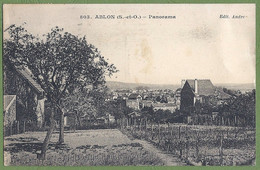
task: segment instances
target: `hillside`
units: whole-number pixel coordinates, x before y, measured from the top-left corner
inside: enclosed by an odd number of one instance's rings
[[[147,89],[163,89],[161,90],[168,89],[175,90],[181,87],[180,86],[179,84],[154,84],[136,83],[130,83],[111,81],[107,81],[107,85],[111,90],[120,89],[135,89],[138,87],[144,87]],[[229,83],[231,84],[215,84],[216,88],[217,87],[223,88],[224,87],[228,89],[235,90],[247,91],[250,90],[255,89],[255,85],[251,83],[245,84],[233,84]]]
[[[243,92],[246,91],[250,91],[254,89],[256,89],[256,88],[255,84],[251,83],[243,84],[233,84],[229,83],[231,84],[216,84],[217,87],[224,87],[228,89],[235,90],[239,90]]]
[[[109,88],[113,90],[118,89],[134,89],[138,87],[144,87],[148,89],[166,89],[177,90],[175,89],[180,88],[180,85],[176,84],[175,85],[173,84],[152,84],[136,83],[129,83],[119,82],[111,81],[107,81],[107,83],[106,83]]]

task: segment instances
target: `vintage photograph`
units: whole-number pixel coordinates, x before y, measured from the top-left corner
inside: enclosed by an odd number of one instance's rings
[[[256,53],[255,4],[3,4],[3,78],[4,156],[4,166],[246,166],[255,166],[256,154],[256,109],[255,105],[256,85]]]

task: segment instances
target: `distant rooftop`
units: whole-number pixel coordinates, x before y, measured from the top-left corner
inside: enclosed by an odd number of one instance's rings
[[[137,97],[141,97],[141,95],[137,93],[133,93],[129,95],[128,98],[128,99],[132,99],[133,100],[139,98]]]
[[[199,95],[208,96],[212,95],[216,96],[220,99],[227,99],[231,97],[230,95],[226,93],[221,89],[216,88],[212,83],[211,80],[207,79],[197,79],[197,86],[198,90],[197,94]],[[195,91],[195,80],[194,80],[189,79],[185,81],[189,84],[189,85],[192,89],[194,93]]]
[[[211,81],[212,80],[206,79],[197,79],[198,91],[198,93],[196,94],[201,95],[207,96],[211,95],[214,95],[215,91],[215,88]],[[189,80],[191,79],[187,80],[186,80],[194,92],[195,92],[195,80]]]

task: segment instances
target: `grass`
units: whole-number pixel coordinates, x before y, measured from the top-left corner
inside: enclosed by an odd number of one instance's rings
[[[155,154],[144,149],[144,148],[140,143],[136,143],[127,138],[127,137],[117,130],[84,130],[73,133],[65,133],[65,144],[61,146],[57,147],[54,141],[58,139],[58,134],[53,134],[53,136],[46,155],[46,160],[42,161],[37,159],[37,154],[40,150],[45,133],[41,132],[34,132],[16,135],[5,138],[4,143],[5,159],[9,158],[9,162],[7,159],[5,164],[16,166],[92,166],[115,166],[138,165],[163,165],[162,161]]]
[[[23,165],[30,166],[34,165],[55,166],[103,166],[107,165],[112,166],[122,165],[120,166],[131,165],[163,165],[160,161],[156,156],[146,151],[141,147],[134,147],[129,146],[125,147],[100,148],[96,149],[95,147],[92,149],[75,149],[67,151],[63,151],[57,150],[56,152],[50,151],[47,152],[47,158],[45,161],[41,161],[37,160],[35,155],[31,153],[25,152],[17,154],[12,155],[11,165]]]

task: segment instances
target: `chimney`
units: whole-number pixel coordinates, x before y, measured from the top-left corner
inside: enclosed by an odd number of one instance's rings
[[[182,89],[186,81],[184,78],[181,82],[181,87]]]
[[[198,92],[198,81],[199,80],[195,79],[195,88],[194,86],[195,94],[199,93]]]

